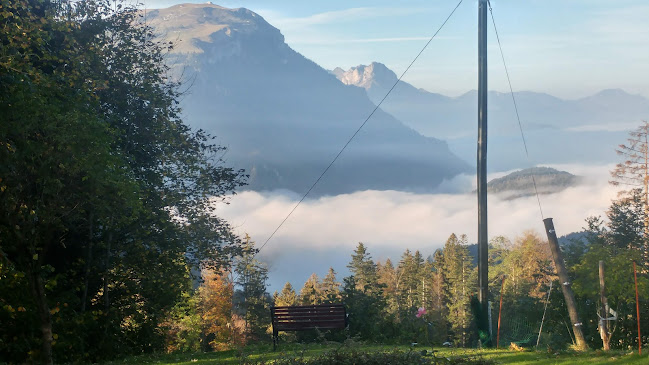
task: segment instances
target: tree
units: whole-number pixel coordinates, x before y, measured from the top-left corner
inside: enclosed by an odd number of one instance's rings
[[[623,157],[624,161],[617,164],[615,168],[611,173],[612,179],[610,183],[617,186],[622,185],[638,188],[642,195],[643,219],[644,223],[643,228],[643,254],[645,261],[649,258],[649,122],[643,120],[643,124],[633,131],[629,132],[628,145],[624,144],[619,145],[619,149],[616,150],[617,154]]]
[[[352,260],[347,266],[355,279],[354,280],[358,290],[362,292],[375,292],[380,291],[378,283],[378,277],[376,267],[376,265],[371,258],[371,256],[362,242],[359,242],[352,256]]]
[[[246,234],[245,239],[243,255],[235,262],[235,273],[237,278],[234,282],[238,287],[235,304],[236,312],[245,320],[244,333],[246,340],[256,340],[265,336],[267,328],[270,324],[269,312],[271,299],[266,291],[267,286],[268,272],[267,267],[255,258],[256,251],[253,240]]]
[[[341,284],[337,281],[336,277],[336,273],[332,267],[330,267],[328,272],[320,284],[319,290],[320,294],[321,302],[327,304],[336,303],[340,303],[341,299],[340,288]]]
[[[289,282],[286,282],[282,290],[279,294],[275,291],[274,300],[274,306],[294,306],[298,304],[298,298],[296,293],[292,286]]]
[[[20,288],[30,296],[12,295],[35,321],[26,321],[30,326],[1,327],[0,338],[20,338],[32,351],[0,349],[0,356],[19,362],[68,362],[94,362],[119,350],[123,353],[149,351],[164,347],[164,339],[157,330],[160,319],[188,292],[189,267],[201,266],[216,269],[227,266],[231,258],[240,254],[240,242],[232,233],[228,224],[214,214],[214,204],[245,182],[243,172],[224,167],[218,156],[222,151],[203,131],[192,132],[179,117],[177,85],[168,81],[163,57],[165,45],[154,42],[151,29],[137,20],[138,10],[115,1],[91,0],[64,3],[33,0],[20,1],[2,0],[1,25],[4,46],[0,49],[0,153],[0,251],[3,257],[0,276],[10,272],[13,281],[29,284]],[[58,345],[52,352],[55,334]]]
[[[609,322],[608,328],[611,336],[599,336],[613,344],[624,347],[637,345],[637,325],[635,292],[633,276],[633,260],[644,266],[645,270],[640,269],[637,276],[640,293],[646,291],[647,279],[646,262],[643,257],[642,243],[644,243],[643,194],[642,189],[631,189],[627,194],[613,201],[607,212],[608,223],[597,217],[587,217],[586,234],[582,243],[573,249],[574,243],[568,247],[570,269],[574,278],[574,289],[582,304],[581,312],[592,313],[584,319],[584,329],[595,333],[600,324],[599,317],[604,307],[601,303],[601,299],[597,269],[599,261],[604,261],[607,305],[616,312],[617,316],[609,312],[608,317],[618,317],[614,322]],[[646,300],[640,295],[640,318],[646,318],[647,314]],[[602,344],[597,337],[590,337],[591,346],[598,347]]]
[[[494,278],[501,278],[506,275],[505,288],[509,296],[513,298],[520,298],[527,297],[539,299],[543,298],[547,286],[550,280],[554,279],[554,271],[551,254],[548,244],[535,233],[530,230],[517,237],[513,245],[503,251],[498,259],[500,263],[494,267]],[[520,300],[514,299],[514,301],[520,302]]]
[[[203,282],[198,290],[198,298],[199,296],[198,309],[202,323],[202,331],[204,340],[210,349],[217,350],[223,350],[231,347],[233,339],[233,332],[234,328],[232,319],[233,295],[233,284],[229,277],[228,272],[224,271],[218,273],[205,269],[202,274]]]
[[[175,306],[165,313],[164,319],[159,323],[158,328],[165,336],[165,346],[164,350],[168,353],[177,352],[193,352],[200,351],[204,336],[202,327],[203,321],[198,311],[198,296],[192,294],[188,292],[183,294],[183,300],[177,302]]]
[[[414,255],[407,249],[403,254],[397,270],[400,274],[400,286],[398,294],[400,299],[401,307],[409,311],[416,307],[422,306],[423,298],[423,288],[426,282],[422,282],[422,276],[423,258],[420,252],[416,251]]]
[[[318,276],[313,272],[312,275],[308,278],[300,292],[299,298],[300,304],[305,305],[316,305],[321,303],[321,299],[322,295],[320,291],[320,284]]]
[[[378,282],[384,287],[383,295],[387,305],[387,311],[397,319],[400,311],[400,302],[398,294],[400,288],[401,278],[401,272],[394,268],[392,261],[388,258],[383,264],[377,263]]]
[[[470,298],[475,288],[475,280],[471,280],[472,274],[475,270],[470,257],[469,252],[466,246],[466,236],[462,235],[459,239],[455,234],[452,234],[445,244],[443,251],[443,262],[442,269],[445,285],[445,295],[448,311],[448,316],[452,332],[457,342],[464,347],[469,340],[467,332],[471,323]]]
[[[443,256],[443,250],[439,249],[434,252],[431,264],[430,294],[428,307],[430,310],[430,319],[434,330],[433,337],[439,342],[447,341],[447,331],[449,327],[445,293],[445,284],[443,272],[444,257]]]
[[[375,264],[363,243],[359,243],[354,251],[350,262],[347,266],[352,274],[344,279],[343,283],[342,298],[347,307],[349,318],[349,326],[351,335],[359,335],[365,339],[380,338],[381,334],[380,329],[384,322],[385,306],[385,302],[383,298],[383,287],[378,281],[378,277]]]
[[[629,191],[623,196],[612,202],[607,212],[608,221],[608,233],[602,237],[610,244],[616,247],[634,249],[642,252],[646,252],[646,240],[644,228],[645,216],[645,195],[642,189],[636,188]]]
[[[610,331],[612,335],[610,339],[612,343],[617,343],[624,346],[632,346],[638,344],[634,341],[637,337],[637,327],[635,312],[635,292],[633,276],[633,262],[641,259],[639,251],[635,250],[608,245],[593,243],[578,263],[572,269],[574,277],[574,291],[584,302],[598,304],[588,307],[588,315],[584,322],[586,329],[593,331],[599,327],[599,313],[601,308],[599,280],[597,271],[599,261],[604,261],[605,271],[606,295],[609,307],[617,313],[617,320],[611,324]],[[640,274],[638,278],[639,292],[646,292],[649,284],[646,274]],[[598,337],[594,336],[590,338],[592,346],[598,347]],[[611,311],[606,317],[614,317]]]

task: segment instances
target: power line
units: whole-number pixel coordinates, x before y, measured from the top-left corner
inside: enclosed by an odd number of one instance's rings
[[[526,155],[528,162],[531,166],[531,162],[528,150],[527,144],[522,126],[516,101],[511,82],[501,43],[497,29],[491,5],[489,0],[488,0],[489,10],[494,28],[503,64],[505,70],[512,99],[518,123],[519,128],[521,135]],[[534,174],[531,174],[532,179],[537,200],[542,220],[544,216],[543,213],[540,199],[535,179]]]
[[[315,181],[307,191],[293,208],[272,233],[264,243],[258,250],[258,252],[262,250],[298,207],[310,193],[337,160],[352,141],[369,120],[375,113],[397,85],[421,55],[428,46],[441,30],[459,7],[464,0],[460,0],[458,3],[437,30],[430,38],[401,75],[367,117],[364,121],[352,135],[334,158]]]

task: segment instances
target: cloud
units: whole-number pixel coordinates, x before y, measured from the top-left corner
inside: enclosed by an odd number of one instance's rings
[[[425,257],[441,246],[451,233],[467,233],[470,242],[475,242],[477,234],[477,198],[468,192],[474,187],[475,176],[462,175],[447,183],[446,193],[432,194],[416,194],[394,191],[365,191],[304,201],[268,243],[258,256],[270,264],[273,289],[287,280],[299,287],[313,271],[323,276],[330,265],[340,272],[346,273],[345,265],[358,242],[364,242],[375,259],[397,258],[406,249],[421,250]],[[603,215],[618,189],[608,185],[608,172],[612,166],[591,166],[559,165],[553,167],[585,177],[584,183],[556,194],[540,196],[544,217],[553,217],[558,234],[562,235],[582,230],[586,216]],[[248,233],[259,245],[263,244],[277,226],[293,208],[299,199],[298,195],[283,193],[263,193],[248,191],[234,197],[230,205],[219,208],[219,214],[233,224],[239,234]],[[544,236],[542,219],[536,197],[505,200],[497,196],[489,196],[489,237],[503,235],[513,239],[531,228]],[[465,193],[450,193],[452,184],[457,184],[456,192],[461,190]]]
[[[309,37],[301,38],[291,38],[291,44],[299,44],[322,45],[335,45],[347,43],[380,43],[399,42],[422,41],[426,41],[430,39],[430,37],[400,37],[378,38],[358,38],[354,39],[336,38],[313,38]],[[441,39],[442,37],[437,37]]]
[[[422,9],[410,7],[359,7],[323,12],[301,17],[288,17],[274,10],[258,9],[257,12],[265,18],[268,22],[282,31],[290,45],[334,46],[343,44],[388,43],[420,41],[427,41],[430,37],[420,36],[370,37],[354,37],[354,34],[347,31],[333,31],[340,27],[350,26],[355,27],[361,22],[384,17],[393,19],[400,16],[408,16],[422,11]]]
[[[390,17],[415,13],[419,9],[402,7],[392,8],[370,7],[359,7],[318,13],[303,17],[285,17],[276,12],[260,10],[259,12],[272,24],[283,30],[292,30],[320,25],[324,25],[349,22],[357,22],[361,20],[371,19],[381,17]]]
[[[635,129],[638,125],[638,121],[624,122],[620,122],[617,121],[604,124],[584,125],[575,127],[565,128],[564,131],[575,132],[624,132],[629,131]]]

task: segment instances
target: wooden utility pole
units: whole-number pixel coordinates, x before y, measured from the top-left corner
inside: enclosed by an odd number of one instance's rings
[[[487,22],[488,0],[479,0],[479,14],[478,55],[479,74],[478,97],[478,119],[477,174],[478,216],[478,294],[479,308],[477,317],[478,321],[478,330],[482,333],[488,333],[488,246],[487,213],[487,97],[488,93],[487,82]]]
[[[588,347],[585,340],[582,329],[582,323],[579,318],[573,292],[572,293],[571,284],[562,255],[552,220],[552,218],[547,218],[543,220],[553,258],[560,281],[562,290],[568,310],[569,316],[573,325],[573,332],[575,337],[577,349],[584,352]]]
[[[600,260],[599,263],[599,272],[600,294],[601,305],[599,323],[599,328],[600,336],[603,342],[603,351],[610,351],[610,337],[608,315],[608,306],[607,299],[605,295],[604,267],[604,262]]]

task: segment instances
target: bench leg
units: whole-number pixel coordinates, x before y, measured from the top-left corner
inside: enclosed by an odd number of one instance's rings
[[[273,351],[276,351],[276,347],[278,342],[278,333],[274,331],[273,332]]]

